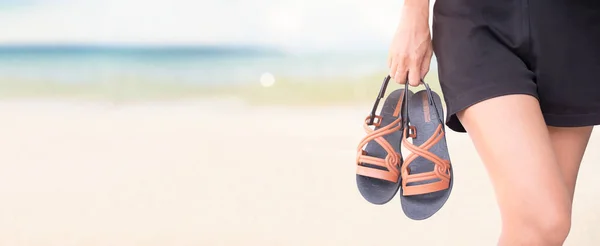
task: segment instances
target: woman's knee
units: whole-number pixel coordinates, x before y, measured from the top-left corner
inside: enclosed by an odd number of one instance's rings
[[[519,241],[523,245],[547,245],[551,246],[558,245],[562,245],[566,239],[571,229],[571,204],[566,200],[565,202],[557,202],[534,210],[520,212],[519,215],[514,214],[513,218],[506,218],[503,223],[504,233],[509,234],[515,241]]]
[[[546,245],[562,245],[566,239],[570,231],[571,227],[571,216],[570,212],[563,211],[552,215],[547,215],[539,220],[537,225],[538,229],[538,235]]]

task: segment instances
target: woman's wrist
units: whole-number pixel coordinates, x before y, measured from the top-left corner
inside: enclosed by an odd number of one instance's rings
[[[405,13],[417,14],[418,16],[422,16],[428,18],[429,16],[429,0],[404,0],[403,11]]]
[[[404,2],[404,6],[421,7],[426,7],[428,10],[429,6],[429,0],[405,0]]]

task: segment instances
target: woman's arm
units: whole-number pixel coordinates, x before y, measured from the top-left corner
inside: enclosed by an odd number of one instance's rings
[[[415,86],[419,85],[421,80],[428,72],[433,53],[429,25],[429,0],[405,0],[404,5],[402,9],[400,21],[390,47],[388,61],[388,66],[390,70],[390,76],[395,79],[398,83],[404,84],[408,80],[411,86]]]

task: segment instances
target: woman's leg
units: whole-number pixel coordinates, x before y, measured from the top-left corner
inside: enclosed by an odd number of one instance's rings
[[[557,161],[562,171],[563,177],[572,202],[576,183],[576,181],[580,165],[591,134],[593,129],[592,125],[587,127],[574,127],[570,128],[558,127],[548,127],[549,134],[551,139]]]
[[[537,99],[528,95],[510,95],[493,98],[476,104],[459,113],[458,117],[467,130],[481,158],[485,164],[494,187],[501,214],[503,225],[499,245],[508,245],[547,246],[562,245],[570,230],[571,201],[570,193],[565,184],[561,169],[557,160],[549,132],[544,120]]]

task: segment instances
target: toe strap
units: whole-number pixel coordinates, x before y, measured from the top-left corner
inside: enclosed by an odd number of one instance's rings
[[[432,136],[424,143],[420,146],[414,145],[407,140],[406,131],[402,141],[403,145],[412,152],[402,165],[401,170],[403,194],[405,196],[426,194],[447,189],[449,188],[450,184],[451,176],[450,172],[451,164],[449,160],[445,160],[430,152],[429,149],[439,142],[444,136],[443,126],[440,125]],[[435,165],[433,171],[413,174],[410,173],[410,164],[419,157],[425,158],[430,161]]]
[[[390,124],[377,130],[372,130],[367,123],[365,123],[365,131],[369,134],[359,143],[356,162],[357,164],[357,174],[364,176],[385,180],[392,182],[397,182],[400,175],[399,169],[401,160],[400,154],[391,145],[384,137],[385,136],[401,130],[400,119],[398,119]],[[382,147],[386,152],[385,158],[371,156],[363,149],[370,141],[374,141]],[[369,122],[370,118],[368,116],[365,122]],[[377,121],[376,124],[377,124],[381,121]],[[379,120],[382,118],[378,117]]]

